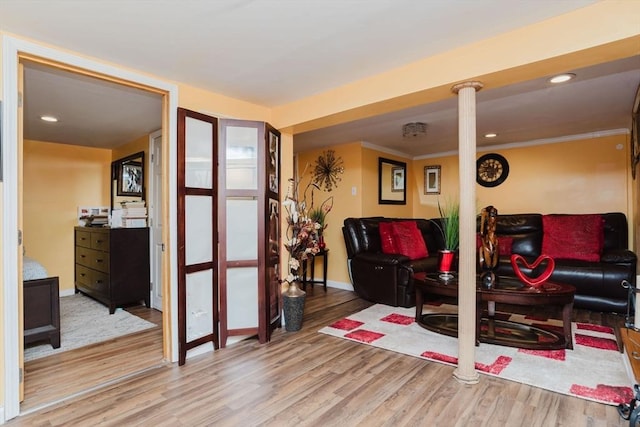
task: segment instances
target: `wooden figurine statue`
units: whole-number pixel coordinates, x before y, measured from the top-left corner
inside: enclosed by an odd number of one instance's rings
[[[479,261],[481,269],[481,282],[483,287],[490,288],[497,282],[498,278],[494,271],[498,265],[499,259],[499,244],[496,232],[496,224],[498,212],[494,206],[490,205],[482,209],[481,214],[480,230],[481,244],[479,251]]]

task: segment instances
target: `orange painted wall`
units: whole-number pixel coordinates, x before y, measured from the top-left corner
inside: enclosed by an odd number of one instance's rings
[[[350,283],[346,263],[346,252],[341,230],[344,219],[350,216],[362,216],[363,185],[362,172],[362,148],[360,143],[350,143],[337,146],[333,146],[318,150],[311,150],[298,154],[298,167],[301,174],[305,167],[309,165],[307,173],[301,180],[302,188],[308,183],[317,159],[325,150],[334,149],[336,157],[343,159],[344,173],[340,176],[341,180],[331,192],[315,191],[315,203],[320,203],[329,196],[334,196],[334,204],[326,219],[328,226],[324,233],[325,241],[330,252],[328,268],[328,279],[345,283]],[[320,276],[320,263],[316,271],[316,276]],[[355,187],[355,194],[352,192]]]
[[[298,167],[301,174],[306,165],[310,165],[307,175],[301,182],[306,184],[317,158],[324,150],[333,149],[336,156],[343,159],[345,171],[337,188],[326,194],[334,197],[334,206],[327,219],[329,226],[325,233],[325,239],[327,246],[331,251],[328,269],[328,279],[335,282],[350,283],[347,267],[347,259],[343,236],[341,230],[344,219],[348,217],[377,216],[400,217],[412,217],[412,203],[415,187],[412,169],[412,165],[410,160],[365,146],[360,142],[346,144],[328,147],[320,150],[312,150],[298,153]],[[407,163],[407,205],[378,205],[378,157],[382,157]],[[316,196],[316,201],[324,198]]]
[[[38,141],[24,140],[24,246],[26,255],[41,262],[47,270],[50,276],[60,276],[60,290],[70,292],[74,287],[74,237],[73,228],[77,223],[77,206],[109,206],[109,175],[111,159],[111,150],[99,149]]]
[[[148,161],[148,134],[130,142],[113,150],[92,148],[38,141],[24,140],[24,238],[26,255],[40,261],[48,271],[50,276],[60,276],[60,291],[70,293],[74,287],[74,255],[73,228],[77,223],[77,206],[110,206],[110,169],[111,161],[143,150]]]
[[[413,168],[410,160],[402,157],[373,149],[374,148],[363,147],[362,151],[363,191],[363,196],[362,211],[364,216],[410,217],[412,216],[412,200],[415,189],[413,175]],[[381,157],[407,163],[407,187],[406,192],[407,203],[404,205],[380,205],[378,202],[378,159]]]
[[[631,178],[628,164],[629,154],[628,134],[620,134],[606,137],[583,139],[573,141],[496,150],[508,160],[510,168],[509,176],[504,183],[495,188],[476,187],[478,212],[482,207],[492,204],[502,213],[591,213],[619,211],[629,215],[628,201],[631,197],[629,183]],[[414,160],[414,169],[423,175],[417,180],[418,188],[416,195],[418,202],[414,207],[414,215],[418,217],[437,217],[437,201],[458,197],[458,156]],[[440,164],[442,168],[442,192],[440,196],[424,194],[423,174],[424,166]]]
[[[517,147],[495,151],[506,157],[510,166],[509,178],[501,185],[493,188],[476,187],[478,213],[483,206],[493,204],[502,213],[594,213],[619,211],[629,215],[628,200],[630,173],[628,167],[629,150],[628,134],[617,135],[564,142]],[[438,216],[438,200],[442,205],[459,197],[458,156],[454,155],[436,158],[409,160],[365,147],[360,142],[330,147],[345,161],[345,173],[339,186],[331,193],[336,201],[328,219],[330,225],[326,233],[327,247],[332,249],[328,272],[329,281],[349,283],[344,244],[341,228],[343,220],[348,217],[372,216],[433,218]],[[407,205],[378,205],[378,156],[407,162],[408,182]],[[424,167],[430,165],[441,165],[441,195],[424,195]],[[307,162],[312,165],[323,150],[313,150],[297,154],[302,169]],[[351,196],[352,186],[357,186],[357,196]]]

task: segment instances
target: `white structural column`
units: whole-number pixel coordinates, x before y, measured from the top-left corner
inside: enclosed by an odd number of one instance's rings
[[[482,83],[475,81],[458,84],[452,87],[452,91],[458,94],[459,126],[459,170],[460,192],[460,224],[458,322],[458,366],[454,372],[454,376],[458,381],[468,384],[475,384],[480,380],[475,368],[476,294],[476,198],[475,193],[476,173],[476,91],[483,87]]]

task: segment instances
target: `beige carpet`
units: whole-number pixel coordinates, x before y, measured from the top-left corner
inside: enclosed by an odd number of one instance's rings
[[[155,327],[156,325],[138,317],[120,308],[116,309],[115,314],[109,314],[108,308],[94,300],[81,294],[74,295],[60,298],[61,332],[61,347],[55,350],[49,343],[43,344],[34,343],[25,348],[24,355],[24,360],[29,361],[96,343]]]
[[[611,328],[581,323],[572,323],[574,350],[527,350],[483,343],[476,347],[476,370],[480,373],[522,383],[556,392],[611,405],[628,402],[633,396],[633,384],[624,362],[624,355],[618,351],[615,334]],[[458,345],[456,338],[429,331],[415,323],[415,309],[385,306],[378,304],[348,317],[337,321],[318,332],[440,363],[457,365]],[[505,314],[512,321],[559,328],[561,321],[544,319],[530,319],[523,316]],[[457,313],[457,307],[448,305],[435,306],[425,305],[424,314],[439,312]]]

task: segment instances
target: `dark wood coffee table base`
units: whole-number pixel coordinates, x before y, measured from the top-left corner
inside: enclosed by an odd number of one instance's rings
[[[477,304],[476,341],[530,349],[558,349],[562,348],[573,349],[571,326],[571,318],[575,288],[569,285],[547,282],[539,289],[528,288],[516,279],[501,277],[497,288],[485,289],[477,283],[476,296]],[[433,295],[457,298],[458,288],[457,278],[447,281],[439,280],[436,274],[418,273],[413,276],[416,293],[416,322],[427,329],[457,337],[457,315],[443,314],[433,318],[423,316],[422,311],[425,295]],[[493,307],[495,303],[529,306],[542,305],[558,306],[562,308],[563,334],[545,328],[496,319],[491,312],[486,318],[482,317],[484,307]],[[534,342],[534,336],[539,340]]]
[[[563,335],[543,328],[511,321],[482,318],[480,322],[480,329],[479,342],[527,349],[546,350],[566,348],[566,340]],[[422,316],[418,324],[428,330],[457,338],[458,330],[458,314],[427,314]]]

